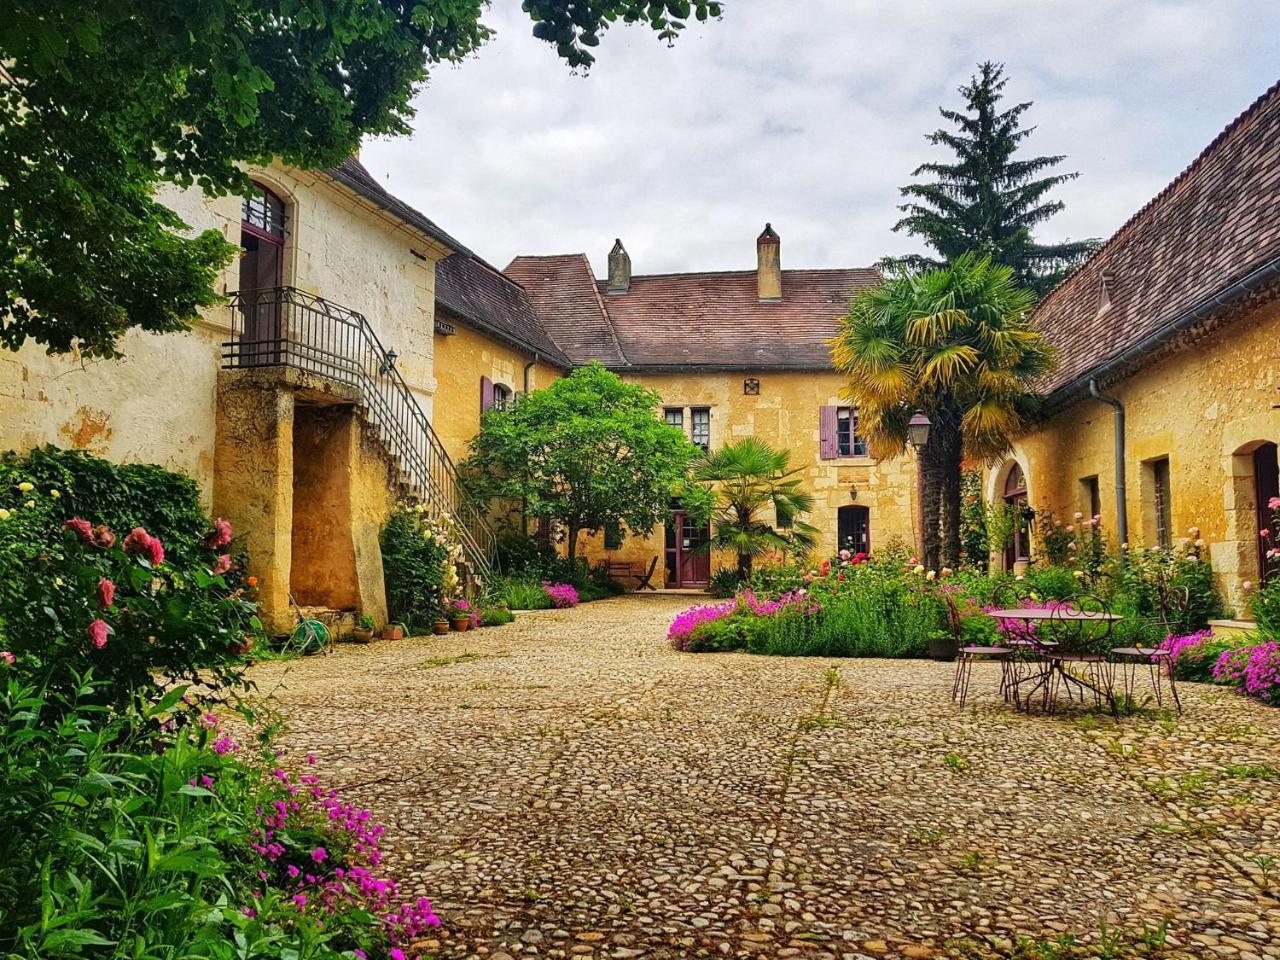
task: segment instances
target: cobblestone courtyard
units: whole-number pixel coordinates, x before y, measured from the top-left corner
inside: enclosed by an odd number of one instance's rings
[[[308,750],[319,756],[318,771],[387,824],[392,871],[411,892],[431,897],[445,924],[431,951],[439,957],[924,957],[951,955],[957,938],[1076,935],[1098,938],[1100,921],[1132,937],[1167,918],[1176,956],[1280,958],[1280,863],[1264,876],[1268,856],[1280,859],[1280,714],[1215,688],[1186,686],[1184,717],[1111,720],[1017,715],[997,700],[992,669],[975,677],[975,700],[963,712],[948,700],[951,666],[915,661],[824,660],[676,654],[665,643],[666,624],[697,597],[626,597],[570,610],[525,614],[507,628],[341,648],[332,656],[257,667],[259,694],[272,694],[288,725],[282,741],[292,761]]]

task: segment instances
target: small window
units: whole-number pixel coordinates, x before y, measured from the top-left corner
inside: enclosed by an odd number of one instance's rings
[[[255,184],[256,189],[253,194],[244,198],[242,202],[242,222],[270,236],[283,238],[284,232],[285,206],[283,201],[265,188]]]
[[[746,378],[744,381],[744,395],[760,395],[760,381],[756,378]]]
[[[611,524],[605,525],[604,538],[604,545],[606,550],[616,550],[622,547],[624,537],[622,527],[618,524]]]
[[[1088,517],[1096,517],[1101,515],[1101,502],[1098,476],[1092,476],[1081,479],[1081,494],[1080,499],[1082,510],[1087,511]]]
[[[691,441],[705,452],[709,452],[710,442],[710,424],[711,412],[709,408],[692,408],[691,413]]]
[[[684,413],[683,408],[664,408],[664,415],[665,422],[670,425],[682,430],[684,429]]]
[[[1163,549],[1171,549],[1172,543],[1171,480],[1169,459],[1166,457],[1149,462],[1152,499],[1151,501],[1156,545]]]
[[[847,407],[841,407],[837,409],[836,420],[837,456],[842,457],[864,457],[868,455],[867,443],[864,437],[857,435],[857,414],[855,408]]]
[[[513,398],[513,394],[511,389],[505,385],[498,383],[494,383],[493,388],[493,407],[497,409],[505,409],[509,407]]]

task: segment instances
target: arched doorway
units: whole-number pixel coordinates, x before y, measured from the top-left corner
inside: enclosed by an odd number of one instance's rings
[[[1269,505],[1276,498],[1280,498],[1280,464],[1277,444],[1273,442],[1264,442],[1253,452],[1253,494],[1256,516],[1257,561],[1260,582],[1268,583],[1280,576],[1280,558],[1268,557],[1266,553],[1279,545],[1274,542],[1275,537],[1267,538],[1262,536],[1260,531],[1272,529],[1275,511]]]
[[[1014,462],[1006,477],[1002,493],[1004,503],[1013,513],[1013,529],[1011,541],[1004,548],[1004,566],[1006,570],[1013,571],[1019,562],[1026,562],[1030,560],[1030,532],[1027,487],[1025,476],[1020,465]]]
[[[838,549],[859,553],[870,554],[871,550],[869,510],[866,506],[846,505],[838,508]]]
[[[251,366],[276,364],[280,359],[282,316],[282,301],[279,289],[283,285],[285,233],[285,202],[268,188],[255,183],[255,191],[242,201],[241,239],[242,253],[239,266],[239,302],[243,324],[239,357],[241,364]]]

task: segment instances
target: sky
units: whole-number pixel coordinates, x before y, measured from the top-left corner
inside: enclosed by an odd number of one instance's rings
[[[958,88],[985,58],[1006,64],[1008,104],[1031,99],[1029,152],[1068,155],[1059,169],[1081,174],[1056,192],[1067,208],[1036,234],[1040,240],[1107,236],[1183,169],[1223,127],[1280,77],[1280,30],[1275,29],[1276,0],[727,0],[722,20],[691,24],[672,48],[643,26],[616,25],[604,34],[591,71],[576,75],[532,34],[517,0],[494,0],[484,19],[498,34],[460,65],[439,68],[416,98],[412,136],[366,141],[360,158],[381,182],[481,256],[502,268],[517,254],[587,253],[599,276],[615,236],[624,240],[636,273],[755,268],[754,240],[767,220],[781,236],[783,268],[849,267],[924,248],[913,237],[893,232],[900,188],[920,162],[945,158],[923,138],[942,124],[938,106],[960,107]]]

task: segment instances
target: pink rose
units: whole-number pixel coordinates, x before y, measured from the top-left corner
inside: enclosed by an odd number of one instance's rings
[[[15,655],[10,651],[0,651],[0,662],[12,667],[16,661]]]
[[[89,521],[78,518],[72,518],[63,523],[62,530],[72,530],[83,543],[92,543],[94,539],[93,534],[93,528]]]
[[[98,595],[100,606],[105,609],[112,605],[116,588],[113,582],[109,579],[105,578],[100,578],[98,585]]]
[[[96,649],[100,649],[106,645],[110,631],[107,623],[101,619],[95,619],[88,627],[86,631],[92,645]]]
[[[1268,508],[1272,510],[1280,511],[1280,496],[1272,497],[1268,502]]]
[[[149,552],[152,537],[142,527],[136,527],[125,536],[122,546],[124,552],[135,555],[141,555]]]
[[[106,524],[100,524],[93,529],[93,540],[96,545],[105,549],[111,548],[116,543],[116,536]]]
[[[223,574],[230,570],[231,566],[231,557],[227,554],[219,555],[210,571],[215,577]]]
[[[152,566],[158,566],[164,562],[165,554],[161,540],[157,537],[152,537],[147,546],[148,558]]]
[[[232,540],[232,528],[230,522],[222,518],[217,518],[213,524],[213,530],[205,537],[205,546],[210,549],[218,549],[226,546]]]

